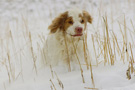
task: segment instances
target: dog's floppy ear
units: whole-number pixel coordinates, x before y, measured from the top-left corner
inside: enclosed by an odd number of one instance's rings
[[[83,15],[87,22],[91,23],[92,25],[92,20],[93,20],[91,16],[87,11],[83,10]]]
[[[59,27],[59,29],[62,29],[65,21],[68,16],[68,12],[67,11],[61,14],[53,20],[51,26],[50,24],[48,28],[50,31],[50,33],[55,33]]]

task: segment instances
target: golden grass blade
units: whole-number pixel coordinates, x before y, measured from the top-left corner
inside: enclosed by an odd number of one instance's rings
[[[132,48],[131,43],[129,43],[130,46],[131,56],[134,64],[135,61],[134,60]]]
[[[37,72],[36,59],[37,59],[35,55],[34,54],[32,43],[31,33],[29,32],[30,45],[30,48],[31,52],[34,65],[33,69],[34,68],[37,76],[38,73]]]
[[[95,85],[93,75],[91,62],[90,61],[90,66],[91,78],[94,89],[95,87]]]
[[[50,67],[52,78],[54,78],[52,67],[50,64]]]
[[[133,28],[135,34],[135,28],[133,24],[132,20],[130,20]]]
[[[96,88],[84,87],[86,89],[97,90],[99,89],[97,88]]]
[[[94,36],[92,35],[93,46],[96,59],[97,67],[98,65],[98,61],[96,52],[94,40]]]
[[[64,37],[65,41],[64,39],[66,48],[67,54],[68,64],[69,66],[68,71],[71,72],[71,68],[69,55],[68,48],[66,35],[64,33]]]
[[[83,72],[83,70],[81,66],[81,64],[79,58],[77,54],[77,51],[73,41],[73,40],[72,38],[72,43],[74,48],[75,54],[79,64],[81,73],[83,83],[85,83]]]
[[[64,86],[61,80],[59,79],[57,74],[55,73],[57,72],[54,72],[56,76],[57,80],[59,84],[62,89],[63,90],[64,90]]]
[[[56,88],[52,80],[50,78],[50,81],[54,89],[55,90],[56,90]]]
[[[83,41],[83,46],[84,54],[84,58],[87,68],[88,70],[89,68],[87,57],[86,46],[86,44],[84,38]]]

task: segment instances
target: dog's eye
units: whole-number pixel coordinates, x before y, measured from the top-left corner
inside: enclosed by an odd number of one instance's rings
[[[84,23],[84,20],[82,18],[81,23]]]
[[[73,24],[73,21],[68,21],[69,24]]]

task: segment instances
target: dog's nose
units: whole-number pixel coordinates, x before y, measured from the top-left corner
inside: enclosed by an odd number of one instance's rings
[[[82,33],[82,28],[80,27],[76,27],[75,30],[76,33]]]

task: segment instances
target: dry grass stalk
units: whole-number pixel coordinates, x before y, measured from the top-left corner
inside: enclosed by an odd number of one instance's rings
[[[134,59],[132,49],[131,43],[129,43],[130,46],[131,56],[133,63],[135,62]]]
[[[67,54],[68,64],[69,66],[68,71],[71,72],[71,68],[69,55],[67,42],[66,35],[64,33],[64,37],[65,41],[64,39],[66,48]]]
[[[95,89],[95,85],[93,76],[92,67],[90,55],[89,51],[88,49],[88,54],[89,56],[88,57],[90,61],[89,67],[90,66],[91,78],[93,86]]]
[[[64,86],[62,82],[58,77],[56,73],[57,72],[54,72],[58,81],[59,84],[62,89],[63,90],[64,90]]]
[[[11,61],[9,51],[7,54],[9,67],[10,75],[11,75],[13,80],[15,80],[15,72],[12,67],[11,65]]]
[[[130,32],[130,36],[134,47],[134,41],[133,36],[131,31]]]
[[[10,84],[11,82],[11,78],[10,73],[8,69],[8,67],[5,62],[5,66],[8,74],[9,82]]]
[[[127,28],[125,27],[127,27],[126,23],[126,19],[124,14],[124,35],[125,39],[124,37],[125,41],[124,39],[126,47],[126,52],[127,60],[129,60],[129,55],[127,45],[128,45],[127,40],[128,40],[127,35]]]
[[[124,55],[125,47],[125,42],[124,35],[122,31],[120,23],[118,22],[119,23],[120,31],[122,35],[123,39],[123,46],[121,54],[121,61],[122,59],[124,64],[125,62],[125,53]]]
[[[47,64],[46,54],[44,49],[42,50],[41,51],[42,57],[44,58],[45,62],[43,63]]]
[[[83,40],[83,46],[84,54],[84,58],[87,68],[88,69],[89,69],[88,65],[87,56],[86,49],[85,40]]]
[[[113,40],[113,47],[114,53],[113,51],[114,55],[114,60],[116,60],[116,50],[115,39],[112,34]]]
[[[40,44],[38,43],[37,42],[39,53],[40,51],[41,56],[43,60],[43,64],[46,65],[47,65],[46,55],[45,50],[45,48],[41,48]]]
[[[27,35],[29,35],[28,25],[28,21],[26,17],[25,19],[22,15],[22,20],[23,20],[26,32]]]
[[[37,36],[40,38],[41,41],[43,45],[44,43],[46,40],[45,41],[45,36],[42,34]]]
[[[108,53],[109,53],[111,64],[112,65],[114,65],[114,54],[113,56],[111,45],[109,35],[108,28],[107,15],[106,18],[103,18],[105,25],[104,38],[104,44],[105,42],[104,47],[104,52],[105,56],[104,54],[104,59],[107,59],[108,61],[108,65],[109,63]]]
[[[20,75],[21,75],[22,71],[20,72],[19,72],[15,79],[16,81]]]
[[[105,30],[103,30],[104,41],[103,45],[104,55],[104,65],[106,65],[108,58],[107,48],[107,44],[106,37]],[[105,25],[106,23],[106,22],[104,18],[103,18]],[[109,61],[108,62],[109,64]]]
[[[122,56],[121,54],[121,60],[122,58],[124,65],[125,63],[125,52],[124,54],[125,48],[125,43],[123,43],[122,54],[121,52]]]
[[[133,60],[130,56],[130,64],[131,74],[133,74],[134,70],[133,64]]]
[[[108,59],[107,48],[106,41],[106,37],[104,35],[104,43],[103,47],[104,51],[104,65],[106,65]]]
[[[41,50],[42,57],[43,57],[45,62],[44,62],[47,66],[47,56],[46,55],[47,53],[45,49],[49,48],[48,47],[47,43],[47,39],[45,42],[45,39],[44,39],[46,46],[47,47]]]
[[[121,55],[121,51],[119,46],[117,38],[113,31],[112,30],[113,36],[114,41],[115,40],[117,47],[117,51],[119,55]]]
[[[130,80],[131,79],[130,68],[129,66],[126,72],[127,78]]]
[[[23,75],[23,71],[22,62],[22,57],[21,56],[23,54],[24,56],[24,53],[22,51],[22,54],[21,54],[20,55],[20,60],[21,68],[21,72],[22,80],[24,81]]]
[[[52,85],[50,86],[51,90],[53,90],[53,86]]]
[[[91,62],[90,60],[90,66],[91,78],[94,89],[95,87],[95,85],[93,75]]]
[[[86,89],[98,90],[98,88],[96,88],[84,87]]]
[[[50,67],[52,78],[54,78],[52,67],[50,64]]]
[[[94,36],[92,35],[93,46],[96,59],[97,66],[98,66],[98,62],[97,57],[95,46],[94,40]]]
[[[83,42],[83,46],[84,54],[84,58],[87,68],[88,70],[89,68],[89,66],[87,57],[87,53],[86,49],[88,48],[87,45],[87,30],[85,36],[84,34]]]
[[[101,61],[97,64],[100,64],[104,61]]]
[[[112,52],[111,43],[110,42],[109,33],[108,30],[109,32],[108,27],[107,15],[106,17],[106,25],[105,23],[106,27],[106,31],[107,39],[107,43],[108,49],[107,49],[109,52],[110,59],[111,61],[111,65],[114,65],[114,57],[113,59],[114,56]]]
[[[135,28],[133,24],[132,20],[130,20],[133,28],[135,34]]]
[[[100,53],[97,55],[97,57],[100,57],[101,54],[103,56],[103,49],[102,48],[103,45],[102,45],[102,42],[100,36],[98,36],[98,34],[96,33],[96,41],[97,41],[99,49],[100,48]],[[99,42],[101,42],[99,43]],[[99,39],[99,40],[98,40]],[[100,44],[101,43],[101,44]]]
[[[72,40],[72,42],[74,49],[76,57],[78,61],[81,73],[83,83],[85,83],[83,72],[83,70],[81,66],[81,64],[79,58],[77,54],[77,51],[73,41],[73,37]]]
[[[50,81],[54,89],[55,90],[56,90],[56,88],[54,84],[50,78]]]
[[[15,45],[13,37],[11,30],[10,29],[10,34],[12,45],[13,50],[16,51]],[[16,57],[16,59],[17,59],[17,58]]]
[[[37,76],[37,69],[36,62],[36,58],[34,54],[32,43],[31,33],[29,32],[30,45],[30,48],[31,52],[34,65],[34,68]]]
[[[131,78],[131,74],[133,74],[134,73],[135,75],[135,68],[133,66],[134,62],[133,64],[133,60],[131,56],[130,58],[129,65],[127,70],[126,73],[128,79],[130,80]]]

